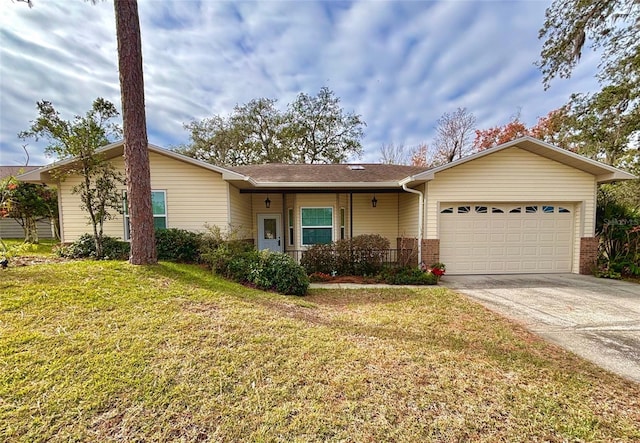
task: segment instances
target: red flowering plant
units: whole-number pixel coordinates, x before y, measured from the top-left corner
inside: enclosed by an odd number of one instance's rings
[[[429,271],[437,277],[439,278],[444,275],[446,271],[446,267],[445,264],[441,263],[438,262],[433,264],[429,267]]]

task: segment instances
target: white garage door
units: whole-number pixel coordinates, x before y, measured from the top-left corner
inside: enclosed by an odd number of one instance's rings
[[[447,267],[447,274],[477,274],[565,272],[571,272],[574,216],[573,205],[550,203],[541,204],[525,203],[497,204],[484,203],[453,203],[440,205],[439,223],[440,229],[440,259]]]

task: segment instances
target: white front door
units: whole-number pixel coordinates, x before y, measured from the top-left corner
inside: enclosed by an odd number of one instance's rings
[[[258,214],[258,250],[268,249],[275,252],[282,252],[283,248],[281,238],[281,218],[280,214]]]

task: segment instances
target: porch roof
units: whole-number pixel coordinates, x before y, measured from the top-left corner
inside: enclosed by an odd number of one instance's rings
[[[240,189],[285,189],[292,190],[296,189],[333,190],[342,189],[346,190],[363,189],[401,189],[401,181],[411,176],[425,171],[425,168],[405,165],[373,164],[263,164],[229,167],[231,171],[244,176],[245,180],[237,180],[225,177]]]

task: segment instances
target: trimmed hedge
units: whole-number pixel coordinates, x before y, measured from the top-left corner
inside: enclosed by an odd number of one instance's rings
[[[314,245],[304,252],[300,264],[304,267],[308,274],[319,273],[345,275],[352,275],[371,276],[380,273],[383,268],[386,255],[390,245],[387,239],[377,234],[362,234],[351,239],[341,240],[328,245]]]

